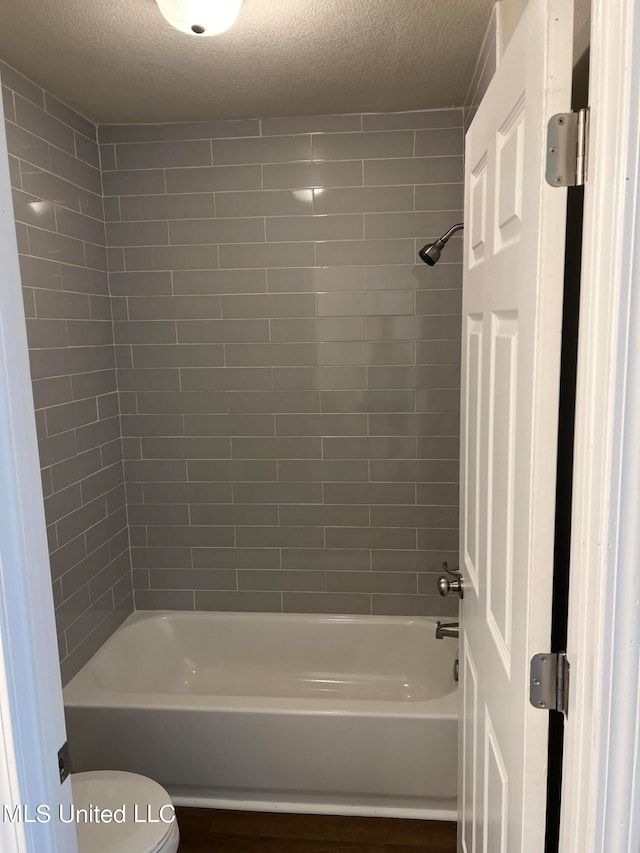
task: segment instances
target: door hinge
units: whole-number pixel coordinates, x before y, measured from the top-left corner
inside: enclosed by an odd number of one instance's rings
[[[534,707],[544,710],[556,710],[568,717],[569,673],[570,669],[568,660],[565,652],[557,653],[543,653],[534,655],[531,661],[530,674],[530,702]]]
[[[64,783],[70,773],[70,755],[68,742],[65,742],[58,752],[58,766],[60,778],[60,784]]]
[[[547,134],[546,179],[550,185],[556,187],[581,186],[585,184],[587,178],[589,111],[586,107],[576,112],[560,113],[552,116],[548,123]]]

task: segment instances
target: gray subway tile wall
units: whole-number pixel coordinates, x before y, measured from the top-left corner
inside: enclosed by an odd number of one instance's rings
[[[121,623],[133,607],[111,305],[106,267],[106,247],[96,127],[8,66],[0,63],[0,72],[8,142],[34,394],[62,675],[65,683]]]
[[[442,560],[457,560],[461,241],[454,238],[436,269],[416,264],[416,249],[461,219],[463,111],[453,109],[383,115],[312,116],[239,122],[106,126],[100,128],[105,213],[136,608],[443,615],[456,613],[456,603],[436,596],[435,577]]]
[[[414,263],[418,246],[461,218],[463,110],[101,127],[99,152],[95,126],[9,67],[1,65],[2,81],[49,536],[63,678],[67,681],[135,606],[139,608],[220,609],[450,616],[456,603],[435,596],[435,574],[442,560],[456,561],[457,542],[461,241],[455,238],[434,270]]]

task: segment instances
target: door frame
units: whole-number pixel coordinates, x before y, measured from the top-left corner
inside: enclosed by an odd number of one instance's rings
[[[46,530],[26,332],[3,109],[0,101],[0,618],[0,810],[5,804],[12,815],[15,805],[23,808],[19,821],[11,822],[0,812],[0,848],[8,853],[27,851],[77,853],[75,825],[61,823],[57,816],[62,805],[68,818],[71,795],[70,778],[61,786],[57,754],[66,739]],[[49,806],[51,822],[36,822],[36,807]]]
[[[590,72],[590,122],[589,163],[585,194],[576,411],[568,653],[571,668],[569,716],[565,727],[560,853],[628,851],[640,849],[640,792],[634,772],[640,757],[640,739],[636,716],[640,698],[640,524],[640,301],[640,126],[638,116],[638,93],[640,89],[640,4],[631,0],[592,0]]]

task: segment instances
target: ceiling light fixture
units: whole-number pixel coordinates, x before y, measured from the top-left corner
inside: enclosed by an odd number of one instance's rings
[[[178,30],[191,35],[206,36],[213,36],[226,31],[234,24],[239,14],[243,0],[156,0],[162,14],[169,23]]]

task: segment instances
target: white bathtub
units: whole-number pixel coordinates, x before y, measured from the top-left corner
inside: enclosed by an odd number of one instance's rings
[[[249,809],[450,819],[456,818],[457,734],[457,699],[453,671],[457,645],[450,640],[435,641],[435,622],[420,618],[181,612],[134,613],[63,690],[73,771],[120,769],[146,774],[167,788],[177,804]]]

